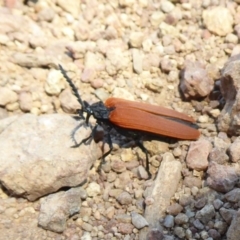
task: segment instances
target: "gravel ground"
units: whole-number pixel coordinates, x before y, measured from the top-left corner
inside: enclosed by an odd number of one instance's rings
[[[110,1],[98,0],[84,1],[72,0],[67,3],[61,0],[17,1],[0,1],[0,142],[0,240],[13,239],[125,239],[173,240],[178,239],[221,239],[238,240],[240,232],[239,187],[240,161],[239,115],[240,63],[240,8],[239,1],[197,0],[168,1],[128,0]],[[111,96],[159,105],[185,113],[196,119],[201,135],[197,141],[177,141],[166,138],[145,141],[144,145],[150,151],[150,180],[145,169],[145,155],[132,141],[114,132],[112,134],[114,149],[99,171],[102,142],[72,149],[71,131],[79,124],[71,117],[80,106],[58,68],[58,64],[62,65],[78,89],[82,99],[90,103],[106,99]],[[75,136],[79,140],[90,133],[83,127]],[[105,144],[104,152],[110,147]]]

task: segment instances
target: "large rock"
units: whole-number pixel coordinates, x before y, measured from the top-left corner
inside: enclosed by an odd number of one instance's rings
[[[30,114],[26,114],[19,117],[7,118],[0,121],[0,181],[3,186],[14,195],[22,196],[32,201],[44,195],[54,192],[63,187],[68,186],[75,186],[80,184],[87,178],[89,169],[93,163],[101,154],[93,141],[88,145],[82,145],[77,148],[71,148],[74,144],[71,138],[71,133],[79,123],[69,116],[56,114],[48,115],[44,115],[39,117]],[[78,142],[90,135],[90,129],[83,126],[75,133],[75,137]]]
[[[221,192],[225,193],[233,189],[237,182],[238,182],[239,176],[239,170],[238,170],[231,166],[227,166],[218,164],[215,162],[211,162],[209,165],[207,172],[208,173],[207,184],[209,187],[219,192]]]
[[[208,166],[208,156],[211,151],[212,147],[211,143],[208,140],[204,139],[200,139],[200,140],[193,142],[191,142],[188,153],[186,159],[187,164],[189,168],[199,171],[205,170]]]
[[[240,223],[240,210],[238,210],[238,211],[235,215],[227,232],[227,239],[230,240],[237,240],[239,239],[240,231],[239,225]]]
[[[212,91],[214,82],[213,81],[208,74],[204,66],[199,62],[186,61],[184,70],[182,71],[181,76],[180,88],[185,98],[190,99],[197,99],[205,97]]]
[[[225,105],[218,118],[218,126],[219,130],[223,132],[227,132],[230,135],[239,135],[240,133],[240,114],[239,116],[240,103],[240,55],[235,55],[237,56],[232,57],[225,65],[222,71],[221,86],[221,91],[224,98],[226,102]]]
[[[174,159],[173,155],[169,153],[165,153],[163,156],[163,160],[160,167],[156,178],[152,186],[148,188],[147,193],[148,191],[148,199],[152,199],[151,204],[147,204],[144,216],[149,224],[149,228],[144,228],[140,231],[140,235],[139,239],[146,239],[146,235],[152,234],[151,232],[155,229],[161,230],[161,227],[159,223],[159,219],[165,215],[165,210],[169,207],[171,198],[175,193],[177,189],[179,182],[181,178],[181,173],[182,167],[180,162]]]

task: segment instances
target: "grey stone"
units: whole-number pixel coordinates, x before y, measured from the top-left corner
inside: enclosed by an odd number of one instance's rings
[[[196,218],[198,219],[205,224],[207,224],[209,220],[210,221],[215,215],[215,210],[213,206],[214,205],[209,204],[207,205],[199,211],[196,214]]]
[[[227,201],[231,202],[236,203],[240,201],[240,188],[234,188],[234,189],[225,194],[224,197]]]
[[[240,227],[239,229],[240,221],[240,210],[238,210],[235,215],[227,232],[227,239],[230,240],[238,240],[240,235]]]
[[[220,199],[216,199],[213,201],[213,205],[216,210],[220,209],[220,208],[223,204],[223,203]]]
[[[193,224],[195,228],[200,229],[198,230],[203,230],[204,229],[204,225],[198,220],[200,219],[195,219],[197,220],[194,220]]]
[[[168,228],[170,228],[174,226],[174,217],[171,215],[167,215],[164,220],[163,225]]]
[[[117,201],[122,205],[126,205],[131,204],[132,200],[132,196],[127,192],[123,192],[117,197]]]
[[[132,224],[138,229],[140,229],[144,227],[149,225],[145,218],[141,215],[135,212],[132,212],[131,214],[132,220]]]
[[[183,213],[179,213],[175,218],[175,222],[177,225],[181,225],[187,223],[189,219],[187,215]]]
[[[236,212],[236,210],[232,209],[220,208],[220,214],[225,221],[229,224],[231,223],[232,219]]]
[[[181,166],[180,162],[174,159],[173,155],[169,153],[165,153],[163,156],[163,160],[161,163],[159,171],[157,176],[152,186],[148,188],[148,197],[153,197],[153,203],[146,206],[145,213],[144,217],[145,217],[149,224],[150,228],[159,228],[159,218],[164,217],[166,209],[170,204],[170,199],[174,194],[178,186],[179,182],[181,178]],[[146,239],[147,233],[147,229],[142,229],[140,235],[141,239]]]
[[[175,227],[174,230],[174,234],[181,239],[185,237],[185,233],[184,228],[180,227]]]

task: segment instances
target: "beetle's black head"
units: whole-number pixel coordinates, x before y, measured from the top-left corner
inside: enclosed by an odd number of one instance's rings
[[[80,117],[82,117],[85,119],[83,116],[84,111],[86,113],[87,113],[86,121],[87,125],[89,123],[89,119],[92,115],[96,120],[103,122],[105,122],[109,120],[109,115],[113,108],[107,108],[102,101],[101,101],[94,103],[91,105],[85,101],[83,101],[83,106],[81,110],[79,112]]]
[[[109,115],[112,109],[107,108],[102,101],[101,101],[94,103],[90,106],[89,107],[91,110],[91,112],[94,118],[98,120],[107,120],[109,119]]]

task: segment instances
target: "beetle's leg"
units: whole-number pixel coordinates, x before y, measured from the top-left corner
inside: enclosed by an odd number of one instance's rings
[[[146,157],[146,170],[149,176],[149,180],[151,177],[151,175],[149,167],[149,162],[148,151],[144,146],[140,140],[140,138],[136,139],[135,138],[136,145],[145,153]]]
[[[90,133],[89,137],[88,137],[84,139],[79,143],[78,143],[73,146],[72,147],[72,148],[76,148],[83,144],[84,143],[86,143],[91,137],[92,139],[92,135]]]
[[[72,130],[71,134],[71,138],[73,141],[75,145],[79,146],[82,144],[79,145],[76,140],[75,137],[75,133],[76,135],[77,130],[85,124],[87,123],[83,122],[81,123]],[[91,124],[87,125],[90,127],[93,132],[93,128]],[[85,119],[84,116],[83,118]]]
[[[76,146],[78,144],[75,138],[75,135],[77,131],[84,123],[81,123],[75,127],[72,131],[70,137],[71,135],[71,138]]]
[[[107,134],[107,143],[109,144],[109,148],[110,148],[107,152],[102,155],[101,161],[98,167],[97,171],[100,172],[102,166],[105,162],[105,158],[110,154],[113,149],[112,138],[111,140],[110,130],[111,130],[110,128]],[[105,143],[104,141],[103,145]]]
[[[80,145],[84,143],[85,144],[89,139],[93,140],[92,139],[96,131],[98,125],[94,126],[94,128],[92,130],[91,134],[89,135],[90,136],[84,139],[79,143],[78,143],[71,147],[76,148],[80,146]]]
[[[103,154],[102,158],[102,162],[105,163],[105,158],[110,154],[113,149],[113,147],[112,140],[110,134],[110,130],[107,135],[107,143],[109,144],[109,148],[110,148],[107,152]]]

